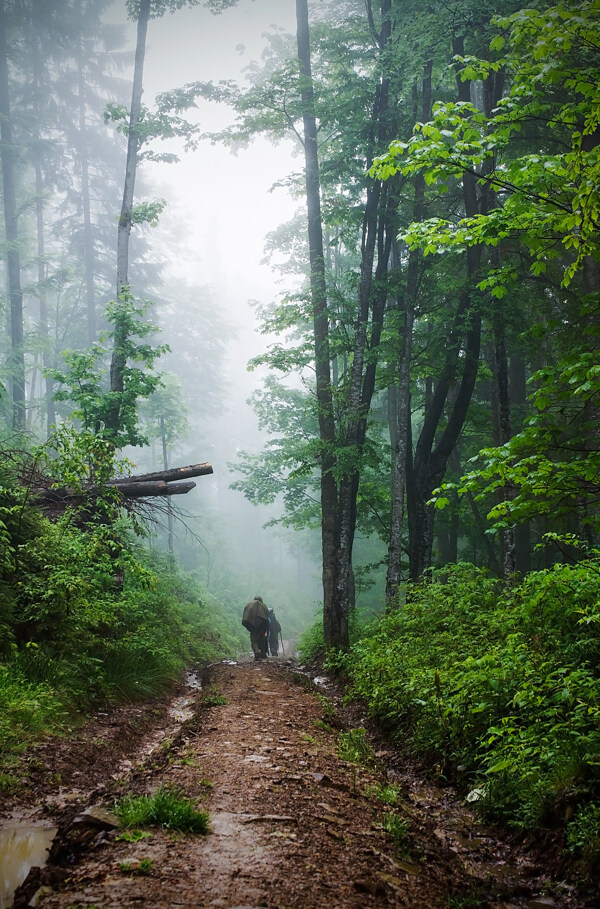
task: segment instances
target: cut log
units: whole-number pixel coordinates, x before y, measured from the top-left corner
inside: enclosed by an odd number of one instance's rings
[[[130,482],[126,484],[119,484],[118,491],[125,498],[137,498],[186,494],[197,485],[192,481],[173,483],[169,483],[162,481],[153,481],[149,482]],[[84,501],[90,498],[98,497],[107,488],[96,485],[84,488],[81,492],[70,489],[47,489],[43,487],[37,487],[31,490],[33,496],[38,499],[58,504],[62,503],[66,505]]]
[[[135,482],[157,481],[162,480],[167,482],[188,479],[194,477],[213,474],[213,466],[208,462],[199,464],[153,472],[141,475],[134,475],[115,479],[110,481],[108,485],[115,485],[120,486]]]
[[[188,478],[212,474],[214,469],[209,462],[145,474],[114,478],[103,485],[91,484],[80,490],[53,486],[53,479],[47,478],[48,486],[38,486],[31,489],[31,496],[46,504],[51,503],[59,509],[71,504],[77,504],[101,495],[109,488],[116,488],[123,497],[129,499],[186,494],[197,485]]]
[[[119,490],[124,497],[129,498],[133,498],[157,496],[167,496],[185,494],[197,485],[192,481],[176,483],[168,483],[160,481],[152,482],[138,482],[119,485]]]

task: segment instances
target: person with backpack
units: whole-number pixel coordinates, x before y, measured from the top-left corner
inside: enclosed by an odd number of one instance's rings
[[[253,600],[246,604],[243,612],[242,625],[249,631],[250,635],[251,645],[255,660],[262,660],[267,658],[268,652],[269,611],[261,596],[256,595]]]
[[[268,646],[271,656],[278,656],[279,638],[281,631],[281,626],[274,613],[273,608],[269,608]]]

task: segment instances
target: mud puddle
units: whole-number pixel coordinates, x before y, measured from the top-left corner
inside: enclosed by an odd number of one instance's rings
[[[14,892],[17,888],[26,878],[31,868],[45,865],[52,842],[57,832],[58,827],[49,827],[22,825],[8,825],[0,829],[0,909],[6,909],[12,905]]]

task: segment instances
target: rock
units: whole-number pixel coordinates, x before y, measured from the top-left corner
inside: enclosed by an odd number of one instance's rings
[[[99,830],[112,830],[119,827],[119,821],[115,814],[108,810],[105,806],[99,805],[95,805],[88,808],[79,816],[74,819],[73,823],[79,825],[85,825],[93,827]]]

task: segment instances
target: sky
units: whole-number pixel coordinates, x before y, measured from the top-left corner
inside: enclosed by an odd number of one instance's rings
[[[182,254],[177,264],[178,273],[195,282],[212,284],[221,291],[226,306],[246,329],[254,319],[245,301],[272,296],[281,290],[269,268],[261,263],[265,234],[290,217],[296,207],[284,188],[269,192],[275,182],[302,167],[300,158],[292,156],[293,141],[276,147],[259,138],[249,148],[234,155],[222,147],[203,142],[197,151],[182,154],[179,164],[143,165],[157,195],[169,203],[164,221],[165,231],[183,226]],[[240,0],[239,5],[216,17],[203,7],[188,8],[149,22],[144,79],[144,102],[150,104],[156,93],[178,87],[194,81],[245,80],[243,70],[252,60],[259,59],[266,42],[263,33],[273,26],[295,32],[295,0]],[[203,130],[217,130],[231,121],[233,113],[224,106],[199,101],[198,119]],[[161,227],[152,239],[160,247]],[[124,1],[115,5],[125,7]]]

